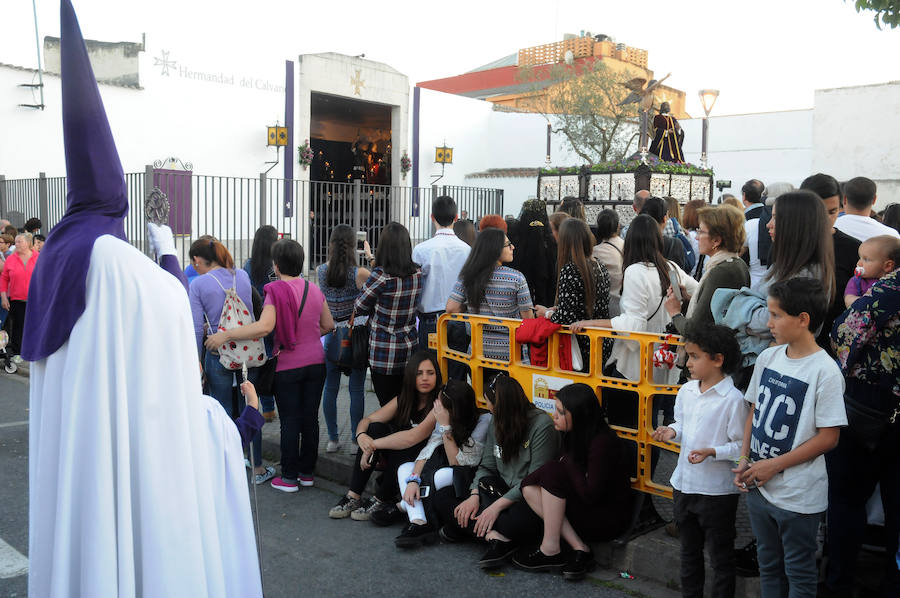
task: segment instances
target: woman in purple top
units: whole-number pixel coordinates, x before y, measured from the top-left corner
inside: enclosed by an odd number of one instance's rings
[[[266,296],[260,320],[250,325],[218,332],[207,339],[206,347],[216,347],[230,341],[257,338],[267,335],[274,330],[274,350],[277,357],[274,390],[281,427],[281,453],[282,475],[272,480],[271,487],[286,492],[298,492],[298,485],[313,486],[313,472],[317,456],[319,436],[318,411],[326,375],[324,351],[319,337],[334,329],[334,323],[323,294],[317,286],[304,280],[301,276],[304,263],[304,250],[295,240],[283,239],[272,245],[272,257],[279,280],[265,285]]]
[[[249,277],[243,270],[236,269],[231,254],[223,244],[214,239],[204,238],[193,242],[189,250],[190,262],[199,275],[189,286],[189,297],[197,346],[201,356],[206,383],[205,391],[219,402],[230,417],[235,418],[243,408],[244,398],[240,397],[237,413],[233,409],[233,391],[235,371],[227,369],[220,363],[218,354],[212,350],[202,351],[204,334],[209,330],[217,330],[225,299],[225,290],[233,286],[246,306],[252,307],[252,292]],[[274,476],[274,469],[263,466],[261,452],[261,434],[256,434],[252,440],[252,456],[256,483],[263,483]],[[247,379],[255,384],[258,377],[258,368],[250,368]]]

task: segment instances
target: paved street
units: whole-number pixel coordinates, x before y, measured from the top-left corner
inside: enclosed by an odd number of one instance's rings
[[[586,581],[576,584],[565,582],[560,576],[527,574],[509,567],[494,575],[484,573],[474,564],[483,549],[477,545],[435,545],[413,552],[399,552],[391,541],[401,528],[378,528],[366,522],[328,519],[327,512],[337,499],[340,488],[323,480],[317,480],[317,487],[289,495],[277,492],[266,485],[257,489],[262,546],[265,595],[270,598],[313,595],[332,596],[409,596],[436,595],[472,596],[479,595],[502,596],[531,595],[574,596],[675,596],[670,590],[656,585],[619,579],[617,571],[598,570]],[[22,569],[27,551],[27,379],[0,374],[0,504],[0,597],[22,597],[26,595],[26,576]],[[609,581],[628,593],[610,588]]]

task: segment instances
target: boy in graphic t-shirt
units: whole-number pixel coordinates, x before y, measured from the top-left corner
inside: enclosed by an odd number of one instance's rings
[[[847,424],[843,400],[844,380],[836,363],[816,344],[814,331],[820,326],[829,306],[828,295],[820,282],[811,278],[795,278],[772,285],[768,291],[769,328],[779,345],[765,350],[759,355],[745,399],[754,406],[746,422],[743,446],[733,482],[743,491],[748,493],[747,502],[752,529],[757,539],[761,597],[815,596],[817,588],[816,539],[818,525],[827,506],[828,482],[824,454],[837,445],[840,427]]]

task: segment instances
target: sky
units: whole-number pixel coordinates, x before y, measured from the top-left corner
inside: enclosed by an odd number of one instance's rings
[[[649,65],[658,78],[672,72],[666,84],[687,92],[687,111],[694,116],[703,115],[697,92],[704,87],[721,90],[712,116],[812,108],[815,90],[900,80],[900,29],[878,31],[870,13],[856,13],[852,0],[656,1],[632,2],[553,0],[427,2],[423,1],[317,1],[257,0],[253,2],[190,0],[73,0],[86,39],[139,42],[146,32],[148,53],[164,48],[205,71],[249,69],[275,77],[283,76],[284,60],[306,53],[335,52],[383,62],[409,76],[410,83],[457,75],[527,47],[561,40],[564,33],[604,33],[628,45],[649,50]],[[37,66],[32,0],[0,0],[0,63],[31,67]],[[39,35],[59,36],[59,1],[37,0]]]

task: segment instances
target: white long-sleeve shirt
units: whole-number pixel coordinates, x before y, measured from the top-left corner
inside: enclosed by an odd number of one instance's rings
[[[636,263],[625,268],[623,289],[620,301],[620,315],[611,319],[612,329],[623,331],[662,333],[671,319],[662,302],[665,298],[655,266],[647,263]],[[638,380],[640,371],[640,354],[637,342],[616,339],[608,363],[615,362],[618,370],[629,380]],[[669,262],[672,271],[676,272],[681,286],[684,286],[689,296],[696,293],[699,283],[675,264]],[[678,369],[667,370],[657,368],[654,372],[654,381],[660,383],[673,383],[678,381]]]
[[[456,236],[451,228],[437,230],[432,238],[415,246],[412,251],[412,260],[420,265],[424,279],[424,286],[418,307],[419,312],[426,313],[444,311],[447,301],[458,278],[461,269],[470,253],[470,247]]]
[[[741,451],[746,419],[749,409],[741,393],[734,385],[731,377],[727,376],[721,381],[701,394],[699,380],[690,380],[679,389],[674,408],[675,421],[668,426],[676,432],[674,440],[681,444],[677,466],[670,479],[672,487],[684,493],[710,495],[725,495],[739,492],[733,483],[734,474],[731,470]],[[688,458],[690,451],[703,448],[715,448],[715,456],[707,457],[702,463],[689,463]]]

